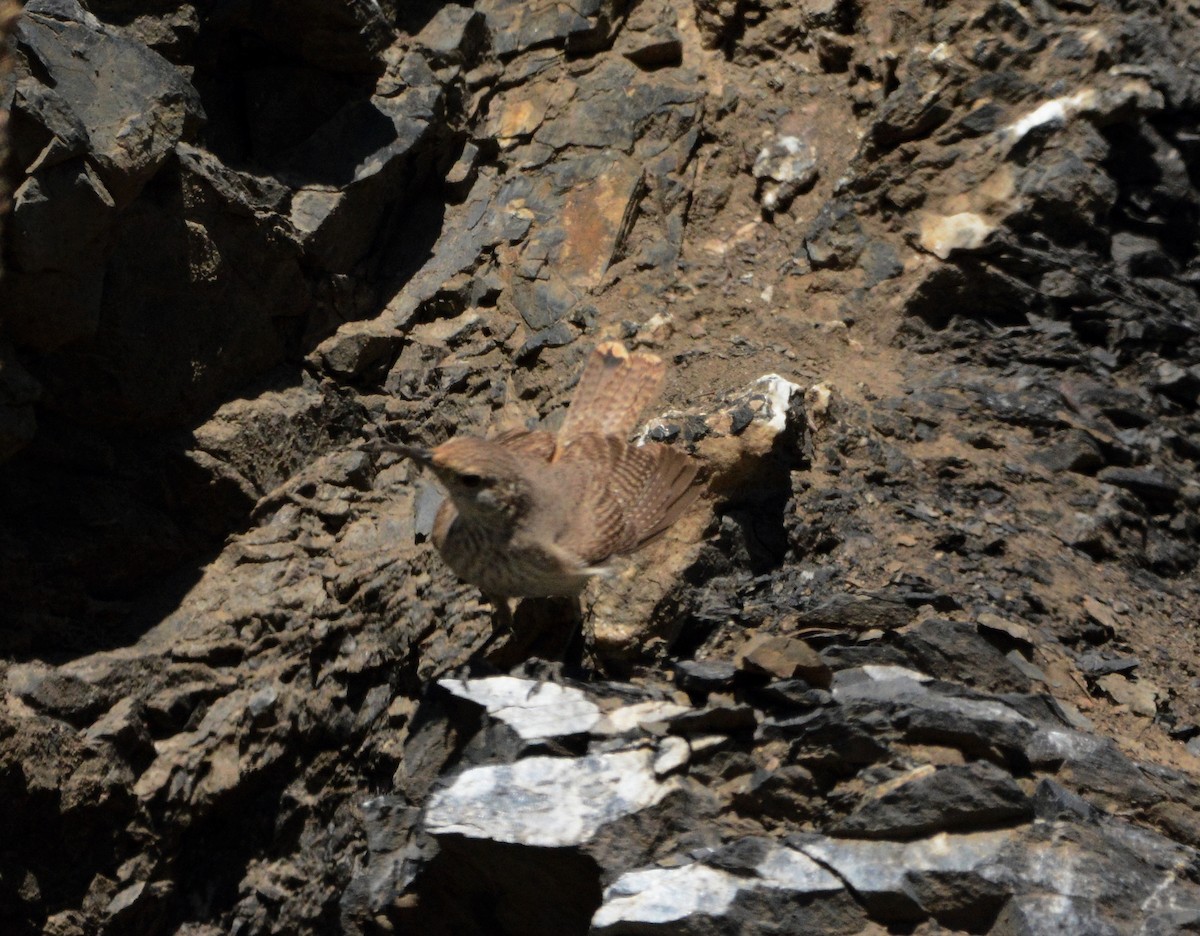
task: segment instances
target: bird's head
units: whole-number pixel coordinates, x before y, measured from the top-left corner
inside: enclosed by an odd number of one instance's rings
[[[528,483],[518,461],[510,451],[493,441],[462,436],[450,440],[430,451],[411,448],[408,453],[414,460],[432,470],[444,486],[462,515],[487,520],[515,520],[527,506],[529,499]]]

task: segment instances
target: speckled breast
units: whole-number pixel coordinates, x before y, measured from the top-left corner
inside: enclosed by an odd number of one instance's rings
[[[559,558],[540,548],[531,546],[517,547],[507,535],[498,535],[486,527],[466,522],[460,514],[452,523],[440,548],[442,557],[449,567],[464,580],[479,587],[484,594],[491,597],[541,597],[578,595],[586,584],[588,576],[573,569],[566,569]]]

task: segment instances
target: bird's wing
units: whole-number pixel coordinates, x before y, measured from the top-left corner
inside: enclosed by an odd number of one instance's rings
[[[496,436],[491,440],[508,450],[544,461],[550,461],[555,452],[556,444],[555,434],[543,431],[510,430]]]
[[[661,535],[676,521],[701,492],[694,483],[697,467],[694,461],[683,453],[659,444],[634,446],[617,437],[589,434],[578,437],[566,447],[553,469],[564,479],[564,485],[575,492],[577,521],[569,525],[562,545],[589,567],[602,564],[611,557],[635,552]]]
[[[573,441],[586,434],[617,437],[624,442],[636,427],[639,415],[658,394],[666,371],[666,364],[656,355],[645,353],[630,354],[620,342],[610,341],[598,345],[591,355],[581,376],[558,436],[559,448],[555,458],[562,457],[566,449]]]

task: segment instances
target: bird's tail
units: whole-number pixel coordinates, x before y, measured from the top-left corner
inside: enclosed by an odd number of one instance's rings
[[[598,345],[588,360],[558,435],[560,452],[579,436],[592,433],[626,440],[635,429],[640,414],[658,394],[665,376],[666,365],[657,355],[641,352],[631,354],[620,342],[610,341]]]

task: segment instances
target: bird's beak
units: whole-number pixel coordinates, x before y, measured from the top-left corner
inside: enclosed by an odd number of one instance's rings
[[[431,451],[425,448],[412,446],[398,445],[395,450],[400,454],[409,458],[422,466],[427,466],[431,463],[432,457]]]
[[[394,453],[410,459],[423,466],[427,466],[431,463],[432,457],[430,450],[420,447],[388,442],[380,440],[371,446],[377,451]]]

